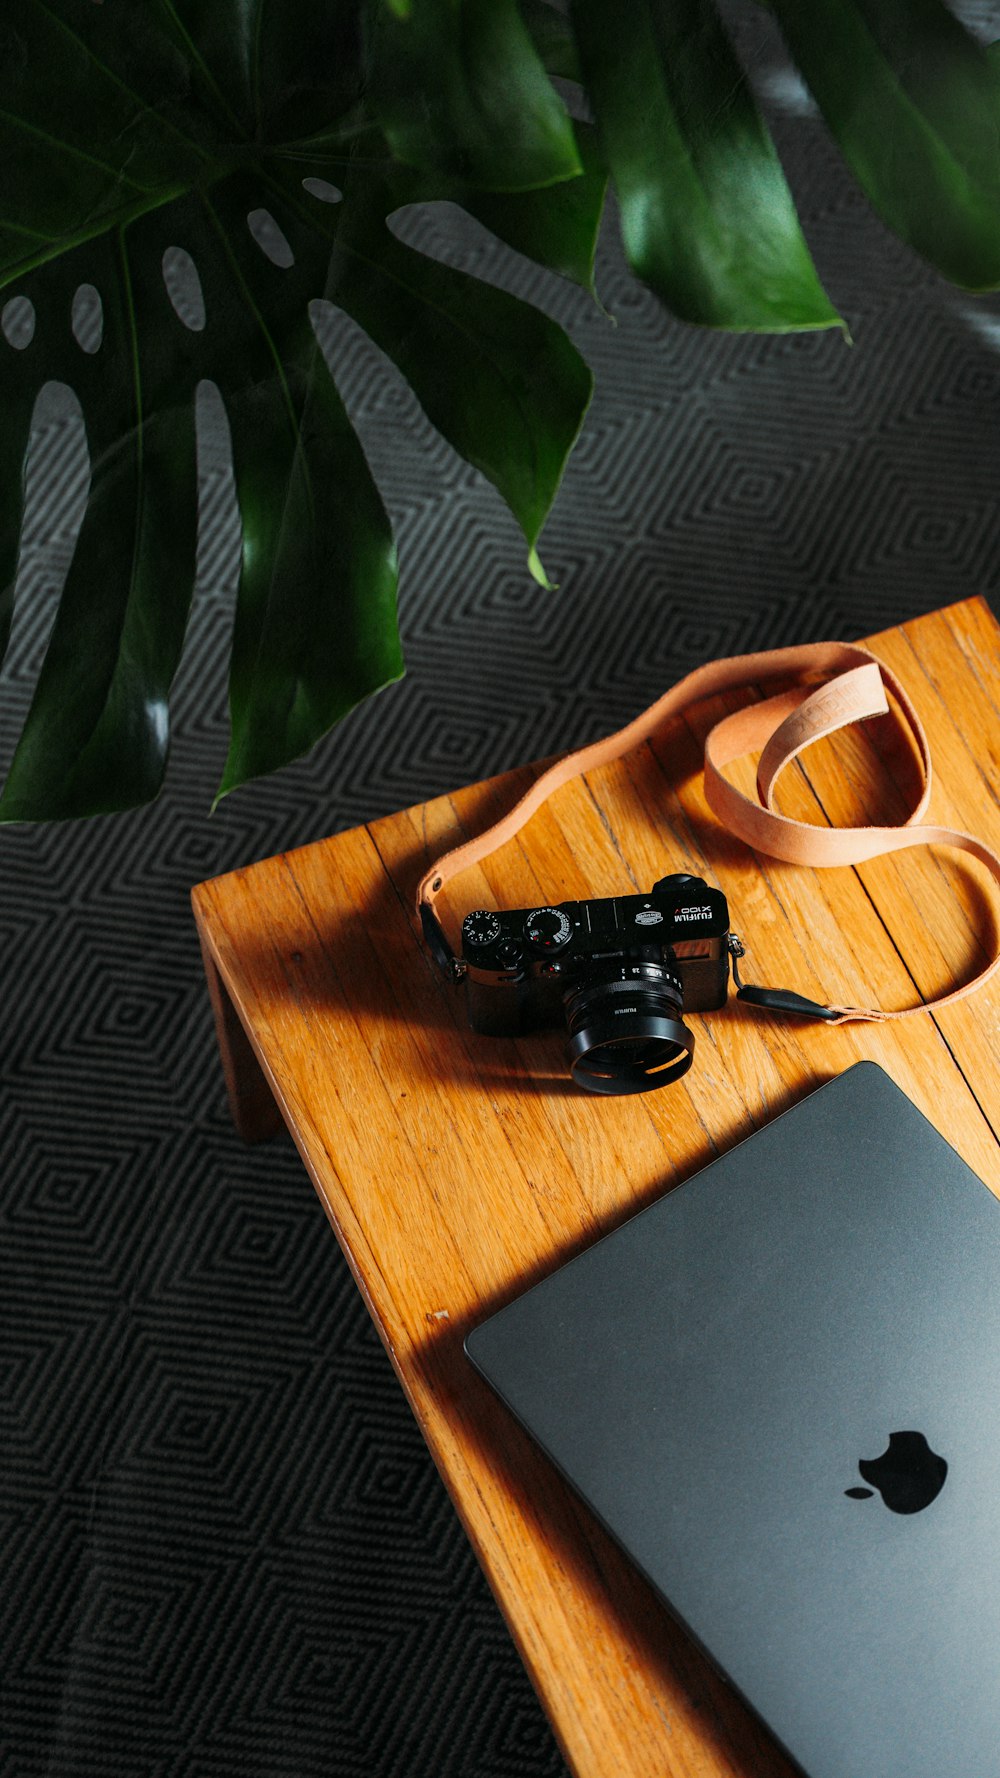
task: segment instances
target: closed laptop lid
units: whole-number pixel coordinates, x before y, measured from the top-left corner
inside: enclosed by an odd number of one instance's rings
[[[466,1340],[470,1357],[810,1778],[986,1778],[1000,1773],[1000,1203],[877,1066],[862,1062],[825,1086],[481,1324]]]

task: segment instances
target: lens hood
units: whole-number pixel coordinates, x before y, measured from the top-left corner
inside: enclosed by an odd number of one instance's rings
[[[681,1019],[682,991],[679,978],[661,965],[642,964],[616,968],[606,976],[591,979],[566,993],[564,1002],[569,1030],[567,1058],[572,1078],[585,1090],[606,1095],[621,1095],[653,1090],[677,1080],[689,1069],[693,1058],[694,1036]]]
[[[611,1018],[599,1019],[574,1034],[567,1047],[567,1058],[573,1080],[588,1091],[608,1095],[622,1095],[658,1089],[679,1079],[692,1064],[695,1035],[680,1020],[657,1014],[644,1014],[631,1019],[627,1033]]]

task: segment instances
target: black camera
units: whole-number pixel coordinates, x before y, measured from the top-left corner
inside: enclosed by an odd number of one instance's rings
[[[480,1034],[512,1035],[565,1021],[569,1036],[567,1055],[573,1079],[588,1090],[609,1095],[656,1089],[680,1077],[691,1064],[695,1038],[683,1021],[683,1012],[706,1012],[726,1004],[730,964],[729,912],[725,896],[699,878],[683,873],[662,878],[649,893],[495,912],[477,909],[465,918],[462,929],[462,952],[471,1027]]]

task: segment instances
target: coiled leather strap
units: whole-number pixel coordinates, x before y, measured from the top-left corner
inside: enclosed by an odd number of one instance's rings
[[[925,733],[915,710],[896,676],[863,646],[830,642],[749,654],[710,662],[688,674],[628,725],[599,741],[567,755],[548,768],[504,817],[483,833],[444,854],[420,881],[416,900],[424,931],[432,943],[440,928],[433,910],[436,897],[457,874],[493,853],[516,834],[554,790],[579,775],[621,757],[691,705],[722,693],[796,676],[810,681],[749,705],[722,719],[710,732],[704,749],[704,782],[707,801],[724,827],[756,850],[794,864],[815,867],[849,866],[916,845],[945,845],[969,852],[987,867],[1000,890],[1000,858],[980,840],[954,829],[922,823],[931,793],[932,767]],[[777,813],[773,806],[774,787],[783,769],[812,743],[854,722],[889,713],[888,690],[915,745],[920,771],[920,795],[903,824],[824,829]],[[897,1018],[936,1008],[965,997],[984,984],[1000,966],[1000,952],[972,980],[932,1001],[896,1012],[842,1005],[821,1011],[832,1022]],[[759,752],[756,801],[740,792],[725,776],[725,767],[750,752]]]

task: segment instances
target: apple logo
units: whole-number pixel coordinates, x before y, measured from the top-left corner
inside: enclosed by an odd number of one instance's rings
[[[943,1487],[948,1469],[947,1461],[933,1450],[922,1433],[917,1431],[890,1432],[888,1449],[876,1459],[859,1461],[858,1468],[868,1487],[853,1487],[844,1491],[852,1499],[870,1499],[876,1488],[888,1509],[899,1514],[912,1514],[923,1510],[933,1502]]]

